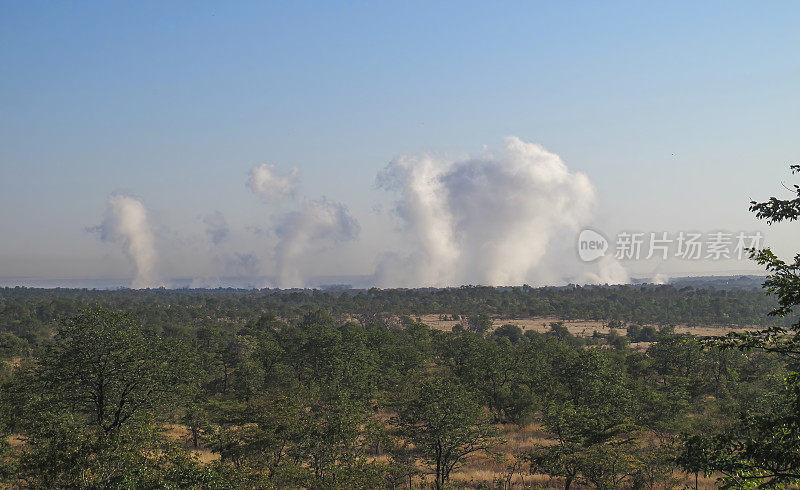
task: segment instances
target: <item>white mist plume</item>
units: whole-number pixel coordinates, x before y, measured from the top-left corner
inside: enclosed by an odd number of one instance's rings
[[[661,273],[657,273],[651,278],[651,283],[655,285],[664,285],[669,284],[670,280],[669,276],[667,274]]]
[[[147,211],[142,202],[134,198],[120,194],[115,194],[109,199],[105,217],[103,223],[92,230],[99,232],[102,240],[121,244],[124,252],[134,263],[136,268],[136,274],[132,283],[132,288],[144,288],[157,287],[163,285],[157,278],[156,269],[157,254],[155,246],[155,238],[147,217]]]
[[[294,193],[296,180],[298,169],[293,167],[289,172],[281,174],[277,172],[275,165],[269,164],[262,164],[251,169],[249,178],[246,185],[252,191],[256,194],[266,198],[276,198],[290,196]]]
[[[219,210],[213,213],[204,217],[203,222],[206,226],[205,232],[211,242],[216,246],[218,246],[228,237],[230,230],[224,215]]]
[[[205,233],[210,242],[212,258],[217,277],[202,277],[194,279],[192,285],[206,287],[219,287],[225,285],[225,278],[234,277],[253,277],[259,273],[259,259],[252,253],[243,253],[235,251],[230,251],[229,239],[230,233],[230,228],[224,215],[219,210],[206,216],[202,220],[205,225]]]
[[[309,252],[320,251],[334,244],[355,239],[360,231],[360,226],[343,204],[330,201],[323,199],[303,203],[299,209],[289,212],[282,217],[280,224],[275,230],[278,240],[275,250],[275,256],[277,264],[277,286],[283,288],[305,286],[300,262]]]
[[[378,176],[378,185],[400,194],[396,210],[415,243],[411,254],[406,256],[387,256],[379,265],[376,278],[379,284],[390,286],[438,286],[464,284],[509,285],[536,282],[543,258],[555,238],[575,233],[589,216],[595,201],[594,188],[585,173],[571,173],[559,156],[545,150],[542,146],[509,136],[502,157],[485,157],[456,161],[428,156],[402,156],[391,162]],[[597,276],[601,282],[608,273],[619,277],[619,269],[605,265]]]
[[[610,256],[604,256],[596,261],[597,268],[597,272],[590,272],[585,274],[582,281],[584,283],[602,285],[606,284],[610,285],[625,284],[630,282],[629,274],[626,270],[617,260]]]
[[[355,239],[360,231],[360,226],[343,204],[331,201],[324,198],[310,201],[302,197],[296,200],[284,200],[281,204],[290,208],[279,215],[271,228],[277,239],[274,250],[274,256],[276,264],[276,285],[281,288],[306,287],[302,263],[310,253],[318,253],[334,245]],[[263,197],[274,198],[284,196],[293,197],[295,193],[296,177],[298,172],[296,168],[282,174],[272,164],[264,164],[252,168],[246,186],[254,193]]]

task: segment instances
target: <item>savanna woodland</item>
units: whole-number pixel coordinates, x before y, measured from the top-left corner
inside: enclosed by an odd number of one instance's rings
[[[800,327],[793,309],[800,301],[800,254],[787,263],[767,249],[750,252],[769,272],[763,289],[656,285],[544,288],[467,286],[459,288],[412,290],[91,290],[7,288],[0,291],[0,478],[4,487],[63,488],[635,488],[786,487],[800,483]],[[751,211],[771,224],[800,217],[800,188],[794,186],[795,199],[751,202]]]

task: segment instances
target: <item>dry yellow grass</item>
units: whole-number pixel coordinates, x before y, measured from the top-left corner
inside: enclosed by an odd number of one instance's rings
[[[498,426],[501,434],[506,443],[497,448],[499,454],[491,455],[484,453],[476,453],[466,458],[464,465],[454,471],[451,476],[452,482],[469,487],[476,487],[483,483],[507,482],[506,489],[520,489],[535,486],[546,488],[563,488],[563,479],[540,474],[530,474],[524,462],[514,467],[513,463],[521,460],[520,456],[527,452],[535,445],[550,445],[556,443],[539,424],[533,423],[522,427],[511,424],[503,424]],[[179,424],[166,424],[163,429],[166,437],[180,443],[195,455],[201,463],[205,464],[219,459],[220,455],[205,447],[193,448],[190,441],[188,428]],[[671,488],[694,488],[694,476],[676,471],[673,475],[677,485]],[[698,481],[698,489],[717,489],[716,476],[706,478],[701,476]],[[424,473],[414,479],[418,484],[421,480],[432,483],[432,475],[427,473],[428,469],[420,461],[416,466]],[[387,464],[390,457],[386,454],[369,456],[368,461]],[[12,435],[6,439],[14,448],[24,444],[24,440],[18,435]],[[578,484],[573,488],[581,488]]]
[[[544,428],[537,424],[530,424],[524,427],[520,427],[510,424],[505,424],[500,427],[501,437],[505,440],[505,444],[501,448],[502,451],[515,455],[529,451],[536,446],[544,445],[545,446],[552,445],[556,443],[544,429]]]
[[[19,447],[26,443],[24,439],[21,435],[15,434],[7,437],[7,443],[12,447]]]
[[[167,438],[180,443],[194,455],[202,463],[207,463],[218,460],[220,459],[220,455],[207,448],[201,446],[197,448],[192,446],[189,428],[180,424],[166,424],[164,427],[163,433]]]
[[[540,474],[530,474],[525,464],[520,464],[513,471],[509,468],[536,445],[552,445],[557,443],[540,424],[532,423],[522,427],[512,424],[499,424],[498,428],[505,443],[497,448],[497,454],[475,453],[466,458],[464,464],[452,473],[451,480],[455,483],[470,487],[486,483],[507,482],[508,486],[502,488],[515,489],[529,488],[535,486],[546,488],[563,488],[563,479]],[[181,443],[196,456],[201,463],[207,463],[218,460],[220,456],[206,447],[195,448],[191,446],[188,428],[179,424],[166,424],[164,434],[169,438]],[[694,488],[694,476],[676,471],[673,476],[678,483],[674,488]],[[701,476],[698,481],[698,489],[717,489],[716,476],[705,478]],[[431,483],[433,479],[428,469],[421,461],[416,466],[423,473],[416,478],[417,483],[421,480]],[[391,458],[389,454],[368,456],[368,461],[387,464]],[[389,417],[389,413],[382,413],[379,418],[385,421]],[[13,441],[9,437],[9,442],[19,445],[23,442],[17,438]],[[578,484],[572,488],[581,488]]]
[[[498,317],[492,317],[493,329],[505,324],[514,324],[524,331],[547,332],[550,328],[550,322],[563,322],[571,334],[578,336],[590,336],[597,332],[601,334],[607,334],[610,330],[604,322],[595,320],[566,320],[550,316],[523,318]],[[721,335],[731,331],[740,332],[760,328],[756,326],[745,328],[738,328],[722,326],[698,326],[676,325],[675,329],[676,333],[689,333],[699,336],[708,336]],[[423,322],[433,328],[441,330],[450,331],[455,325],[464,322],[453,320],[442,320],[438,314],[421,315],[420,317]]]

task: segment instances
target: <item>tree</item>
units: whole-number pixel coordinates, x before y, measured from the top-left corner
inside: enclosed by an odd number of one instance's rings
[[[311,421],[311,415],[304,409],[302,393],[291,392],[277,395],[268,394],[241,404],[236,403],[224,405],[224,418],[230,423],[219,426],[211,426],[205,436],[208,446],[221,455],[220,465],[232,465],[242,474],[255,481],[263,480],[275,486],[280,487],[309,482],[311,478],[309,468],[304,463],[305,452],[301,450],[300,445]]]
[[[492,319],[488,314],[484,313],[469,316],[468,321],[468,329],[469,331],[482,334],[487,332],[491,329],[492,325]]]
[[[535,409],[536,400],[532,388],[532,381],[524,366],[535,360],[536,352],[529,349],[522,343],[513,344],[503,335],[484,339],[480,334],[465,333],[458,336],[450,336],[443,338],[440,344],[440,356],[464,386],[480,396],[480,401],[487,405],[496,422],[513,422],[520,423],[527,419]]]
[[[708,437],[702,434],[687,435],[685,448],[681,460],[686,471],[722,471],[729,486],[745,487],[756,486],[782,487],[800,482],[800,359],[800,321],[796,321],[787,328],[775,327],[746,333],[733,333],[710,340],[710,345],[739,349],[745,351],[759,350],[775,353],[785,358],[792,373],[787,376],[784,389],[776,394],[779,402],[748,410],[736,425],[723,433]],[[751,257],[770,273],[763,285],[767,292],[777,297],[778,304],[769,315],[783,317],[792,313],[795,307],[800,305],[800,253],[795,255],[792,262],[787,262],[775,255],[768,247],[761,250],[751,249]],[[794,184],[792,192],[796,195],[792,200],[773,197],[763,202],[751,201],[750,210],[769,224],[796,221],[800,215],[800,186]],[[793,174],[800,172],[800,165],[790,165]]]
[[[614,363],[610,353],[597,349],[590,349],[581,352],[576,358],[570,359],[557,376],[564,386],[555,386],[549,395],[550,401],[544,411],[543,424],[553,434],[559,444],[552,446],[538,446],[529,455],[532,470],[564,478],[566,490],[579,478],[595,484],[617,482],[623,468],[629,463],[631,449],[630,434],[638,428],[633,423],[633,416],[636,412],[636,400],[622,368]]]
[[[26,442],[20,456],[20,476],[30,483],[45,487],[143,485],[163,462],[167,450],[162,443],[154,415],[177,395],[192,379],[188,356],[177,343],[160,338],[139,325],[126,315],[98,307],[84,310],[61,325],[55,337],[55,342],[44,354],[38,366],[27,374],[29,397],[23,425]]]
[[[490,423],[483,409],[465,388],[449,377],[425,379],[414,392],[408,402],[400,408],[396,422],[402,434],[414,444],[416,450],[433,471],[437,490],[441,490],[449,479],[453,469],[463,462],[465,456],[480,451],[487,451],[500,442],[497,436],[497,430]]]
[[[40,393],[44,395],[43,401],[54,409],[87,415],[91,424],[106,433],[114,432],[138,417],[149,414],[175,397],[179,389],[192,381],[191,359],[179,343],[166,341],[149,332],[126,315],[98,307],[84,310],[74,317],[65,321],[55,336],[55,343],[46,353],[34,375],[36,382],[41,384]]]
[[[505,337],[509,339],[512,343],[516,343],[523,338],[523,334],[522,329],[516,325],[512,324],[504,324],[496,329],[492,334],[498,337]]]

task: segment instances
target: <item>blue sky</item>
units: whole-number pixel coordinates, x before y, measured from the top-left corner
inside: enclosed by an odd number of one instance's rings
[[[84,230],[101,222],[109,195],[121,190],[143,201],[163,242],[165,275],[205,274],[209,262],[195,243],[202,234],[202,217],[219,210],[225,215],[235,236],[231,248],[258,254],[270,246],[246,228],[262,227],[276,207],[258,200],[243,186],[251,167],[263,163],[299,168],[301,193],[344,203],[361,225],[360,237],[319,259],[320,274],[370,274],[380,251],[391,248],[396,227],[387,212],[393,197],[375,186],[375,175],[397,155],[429,151],[463,156],[502,146],[504,136],[515,135],[560,155],[572,171],[585,171],[598,191],[593,225],[611,235],[620,230],[762,230],[779,251],[789,253],[800,237],[794,224],[766,229],[747,212],[747,201],[781,193],[788,163],[800,160],[800,6],[795,2],[482,2],[283,2],[22,2],[0,1],[0,236],[0,277],[113,277],[130,275],[132,267],[118,249]],[[687,263],[664,266],[669,273],[727,270],[751,265]],[[647,274],[663,266],[649,263],[632,272]],[[269,253],[263,252],[263,273],[270,274]]]

